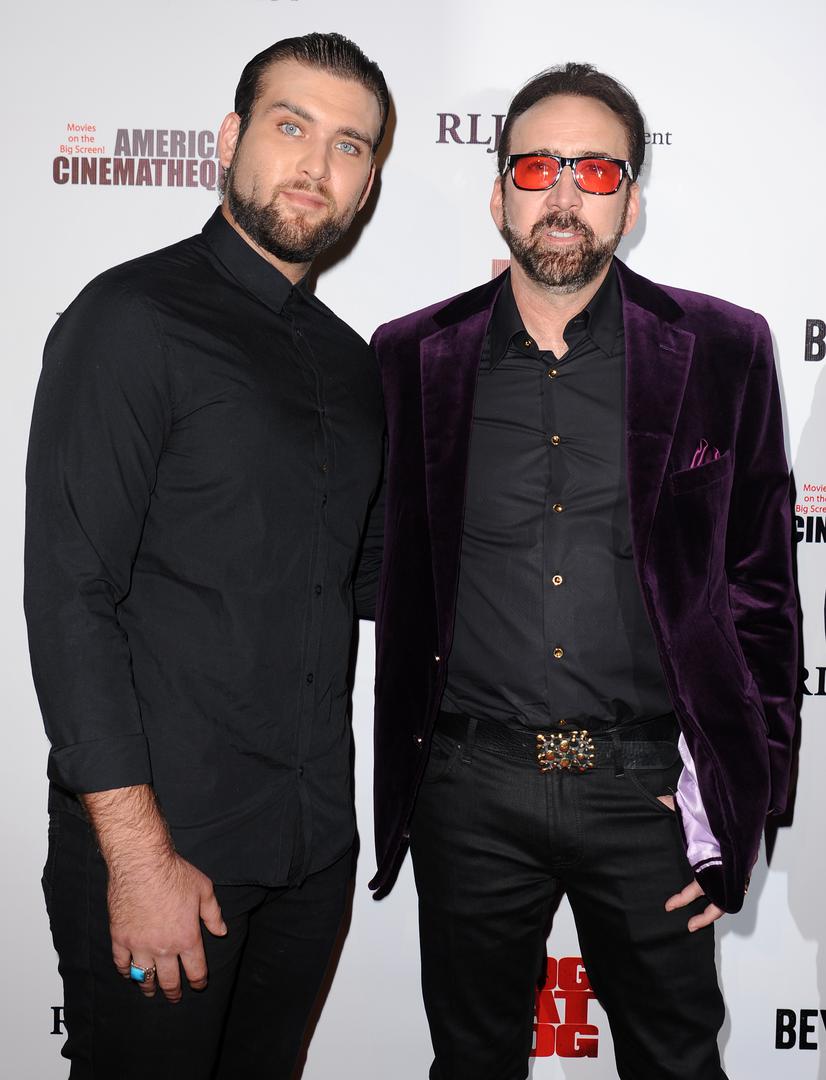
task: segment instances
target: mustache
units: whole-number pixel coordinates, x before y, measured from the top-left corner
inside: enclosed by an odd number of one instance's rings
[[[323,198],[330,206],[332,201],[330,197],[327,185],[323,183],[314,183],[308,180],[299,178],[291,182],[280,185],[279,190],[287,190],[303,192]]]
[[[531,230],[532,237],[537,237],[547,229],[569,232],[578,232],[587,240],[594,241],[595,233],[587,223],[581,220],[571,211],[549,211],[546,215],[535,223]]]

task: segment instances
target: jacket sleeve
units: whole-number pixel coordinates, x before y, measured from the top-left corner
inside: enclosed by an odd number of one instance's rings
[[[34,679],[51,747],[48,776],[70,792],[83,793],[151,782],[151,767],[133,682],[129,645],[118,619],[118,606],[130,590],[132,570],[154,485],[159,457],[171,424],[171,403],[161,337],[151,306],[118,284],[101,278],[86,289],[58,321],[47,342],[31,427],[27,473],[25,606]]]
[[[770,814],[783,813],[788,797],[792,745],[796,726],[797,644],[797,603],[792,561],[788,471],[784,445],[782,415],[769,328],[763,319],[757,315],[753,353],[744,395],[735,448],[735,470],[727,534],[726,555],[730,605],[738,638],[762,702],[767,725],[772,787]]]

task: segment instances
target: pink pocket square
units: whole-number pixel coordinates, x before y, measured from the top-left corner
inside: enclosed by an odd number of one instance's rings
[[[710,461],[720,458],[720,451],[715,447],[711,447],[706,439],[702,438],[692,458],[690,468],[695,468]]]

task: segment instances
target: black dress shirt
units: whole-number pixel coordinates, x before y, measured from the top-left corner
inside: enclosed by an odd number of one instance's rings
[[[330,864],[347,850],[353,838],[348,677],[354,620],[353,581],[361,534],[381,468],[383,417],[378,372],[368,345],[301,285],[294,287],[231,228],[218,210],[200,235],[107,272],[90,284],[59,320],[48,340],[33,419],[28,470],[26,607],[34,675],[51,749],[52,806],[81,812],[74,794],[151,783],[180,853],[220,883],[284,884]]]
[[[476,388],[455,632],[443,709],[542,728],[563,726],[597,729],[672,711],[650,625],[643,606],[632,556],[625,464],[624,384],[625,360],[621,299],[614,268],[586,308],[568,323],[563,334],[569,350],[560,358],[539,349],[526,332],[507,279],[491,318]]]

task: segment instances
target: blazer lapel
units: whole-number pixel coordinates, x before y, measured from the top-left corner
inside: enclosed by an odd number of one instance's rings
[[[442,654],[448,650],[453,623],[466,489],[468,459],[476,381],[482,348],[492,308],[502,284],[498,278],[443,309],[437,320],[448,324],[420,342],[420,364],[427,509],[438,622],[438,648]]]
[[[645,565],[652,524],[661,490],[693,355],[695,335],[672,324],[682,313],[682,308],[663,290],[618,263],[619,277],[623,299],[626,357],[626,402],[627,476],[632,534],[638,567]]]
[[[435,318],[444,325],[420,342],[420,373],[428,523],[438,619],[438,648],[442,653],[448,650],[452,630],[460,554],[475,387],[481,352],[492,309],[505,275],[449,304]],[[638,566],[645,564],[652,524],[660,494],[693,355],[694,335],[674,325],[683,310],[665,291],[618,263],[625,326],[627,470],[632,535]]]

